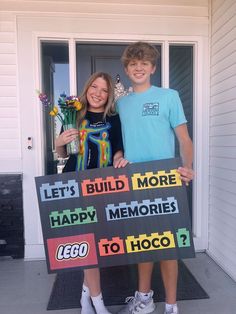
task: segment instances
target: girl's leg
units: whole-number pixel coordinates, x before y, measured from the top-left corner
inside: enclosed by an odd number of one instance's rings
[[[89,288],[83,284],[81,296],[80,302],[81,304],[81,314],[95,314],[95,312],[92,305],[91,301]]]
[[[83,296],[83,291],[82,293],[81,303],[82,309],[81,313],[84,314],[82,313],[90,314],[95,313],[92,307],[90,298],[91,297],[94,306],[96,311],[96,313],[103,314],[110,314],[110,313],[106,308],[104,304],[101,291],[100,280],[100,272],[98,268],[94,268],[92,269],[88,269],[84,270],[84,281],[83,290],[85,286],[89,291],[89,297],[84,295],[84,299]]]
[[[90,295],[91,297],[95,297],[99,295],[101,293],[100,278],[100,270],[97,268],[91,268],[93,269],[88,269],[84,270],[84,282],[85,286],[89,287]]]

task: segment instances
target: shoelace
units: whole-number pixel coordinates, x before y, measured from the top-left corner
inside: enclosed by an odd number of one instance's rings
[[[145,304],[140,300],[138,300],[133,296],[132,296],[125,298],[125,302],[129,304],[130,308],[129,309],[133,311],[138,312],[144,308],[145,306]],[[135,301],[136,299],[136,302],[133,301]]]
[[[144,309],[146,305],[142,302],[140,301],[139,303],[135,305],[134,311],[138,313],[139,312]]]
[[[133,296],[128,296],[130,297],[126,297],[125,302],[125,303],[129,303],[135,299],[135,297]]]

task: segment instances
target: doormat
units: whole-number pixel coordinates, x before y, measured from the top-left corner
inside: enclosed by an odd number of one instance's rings
[[[106,306],[115,305],[123,305],[127,296],[133,296],[138,284],[137,265],[126,265],[124,266],[118,266],[105,268],[101,269],[101,282],[104,302]],[[79,269],[78,271],[74,271],[57,274],[52,290],[50,298],[48,303],[47,310],[53,310],[79,308],[80,304],[81,289],[83,280],[83,272]],[[207,294],[197,281],[182,261],[180,261],[179,264],[178,290],[177,297],[178,300],[183,300],[202,299],[209,298],[208,294]],[[162,283],[160,271],[158,263],[155,263],[152,279],[152,288],[154,292],[154,302],[162,302],[165,300],[163,283]]]

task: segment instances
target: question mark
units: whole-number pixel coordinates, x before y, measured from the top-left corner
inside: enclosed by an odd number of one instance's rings
[[[188,239],[187,238],[186,234],[182,234],[181,236],[180,234],[180,238],[184,239],[183,240],[183,246],[187,245],[186,244],[186,242],[184,242]]]

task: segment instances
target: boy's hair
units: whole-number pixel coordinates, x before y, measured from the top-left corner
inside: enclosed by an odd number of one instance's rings
[[[89,88],[97,78],[102,78],[107,83],[108,95],[107,103],[105,104],[104,115],[104,120],[107,114],[109,116],[115,114],[114,95],[114,85],[111,77],[109,74],[102,72],[97,72],[93,74],[92,74],[89,78],[85,84],[82,92],[79,98],[83,106],[78,115],[77,116],[77,124],[80,125],[88,109],[89,104],[87,98],[87,92]]]
[[[131,44],[125,49],[121,58],[122,64],[123,62],[124,67],[127,67],[130,61],[135,59],[140,60],[150,61],[153,66],[155,66],[158,58],[159,58],[160,54],[156,48],[152,45],[142,41]]]

